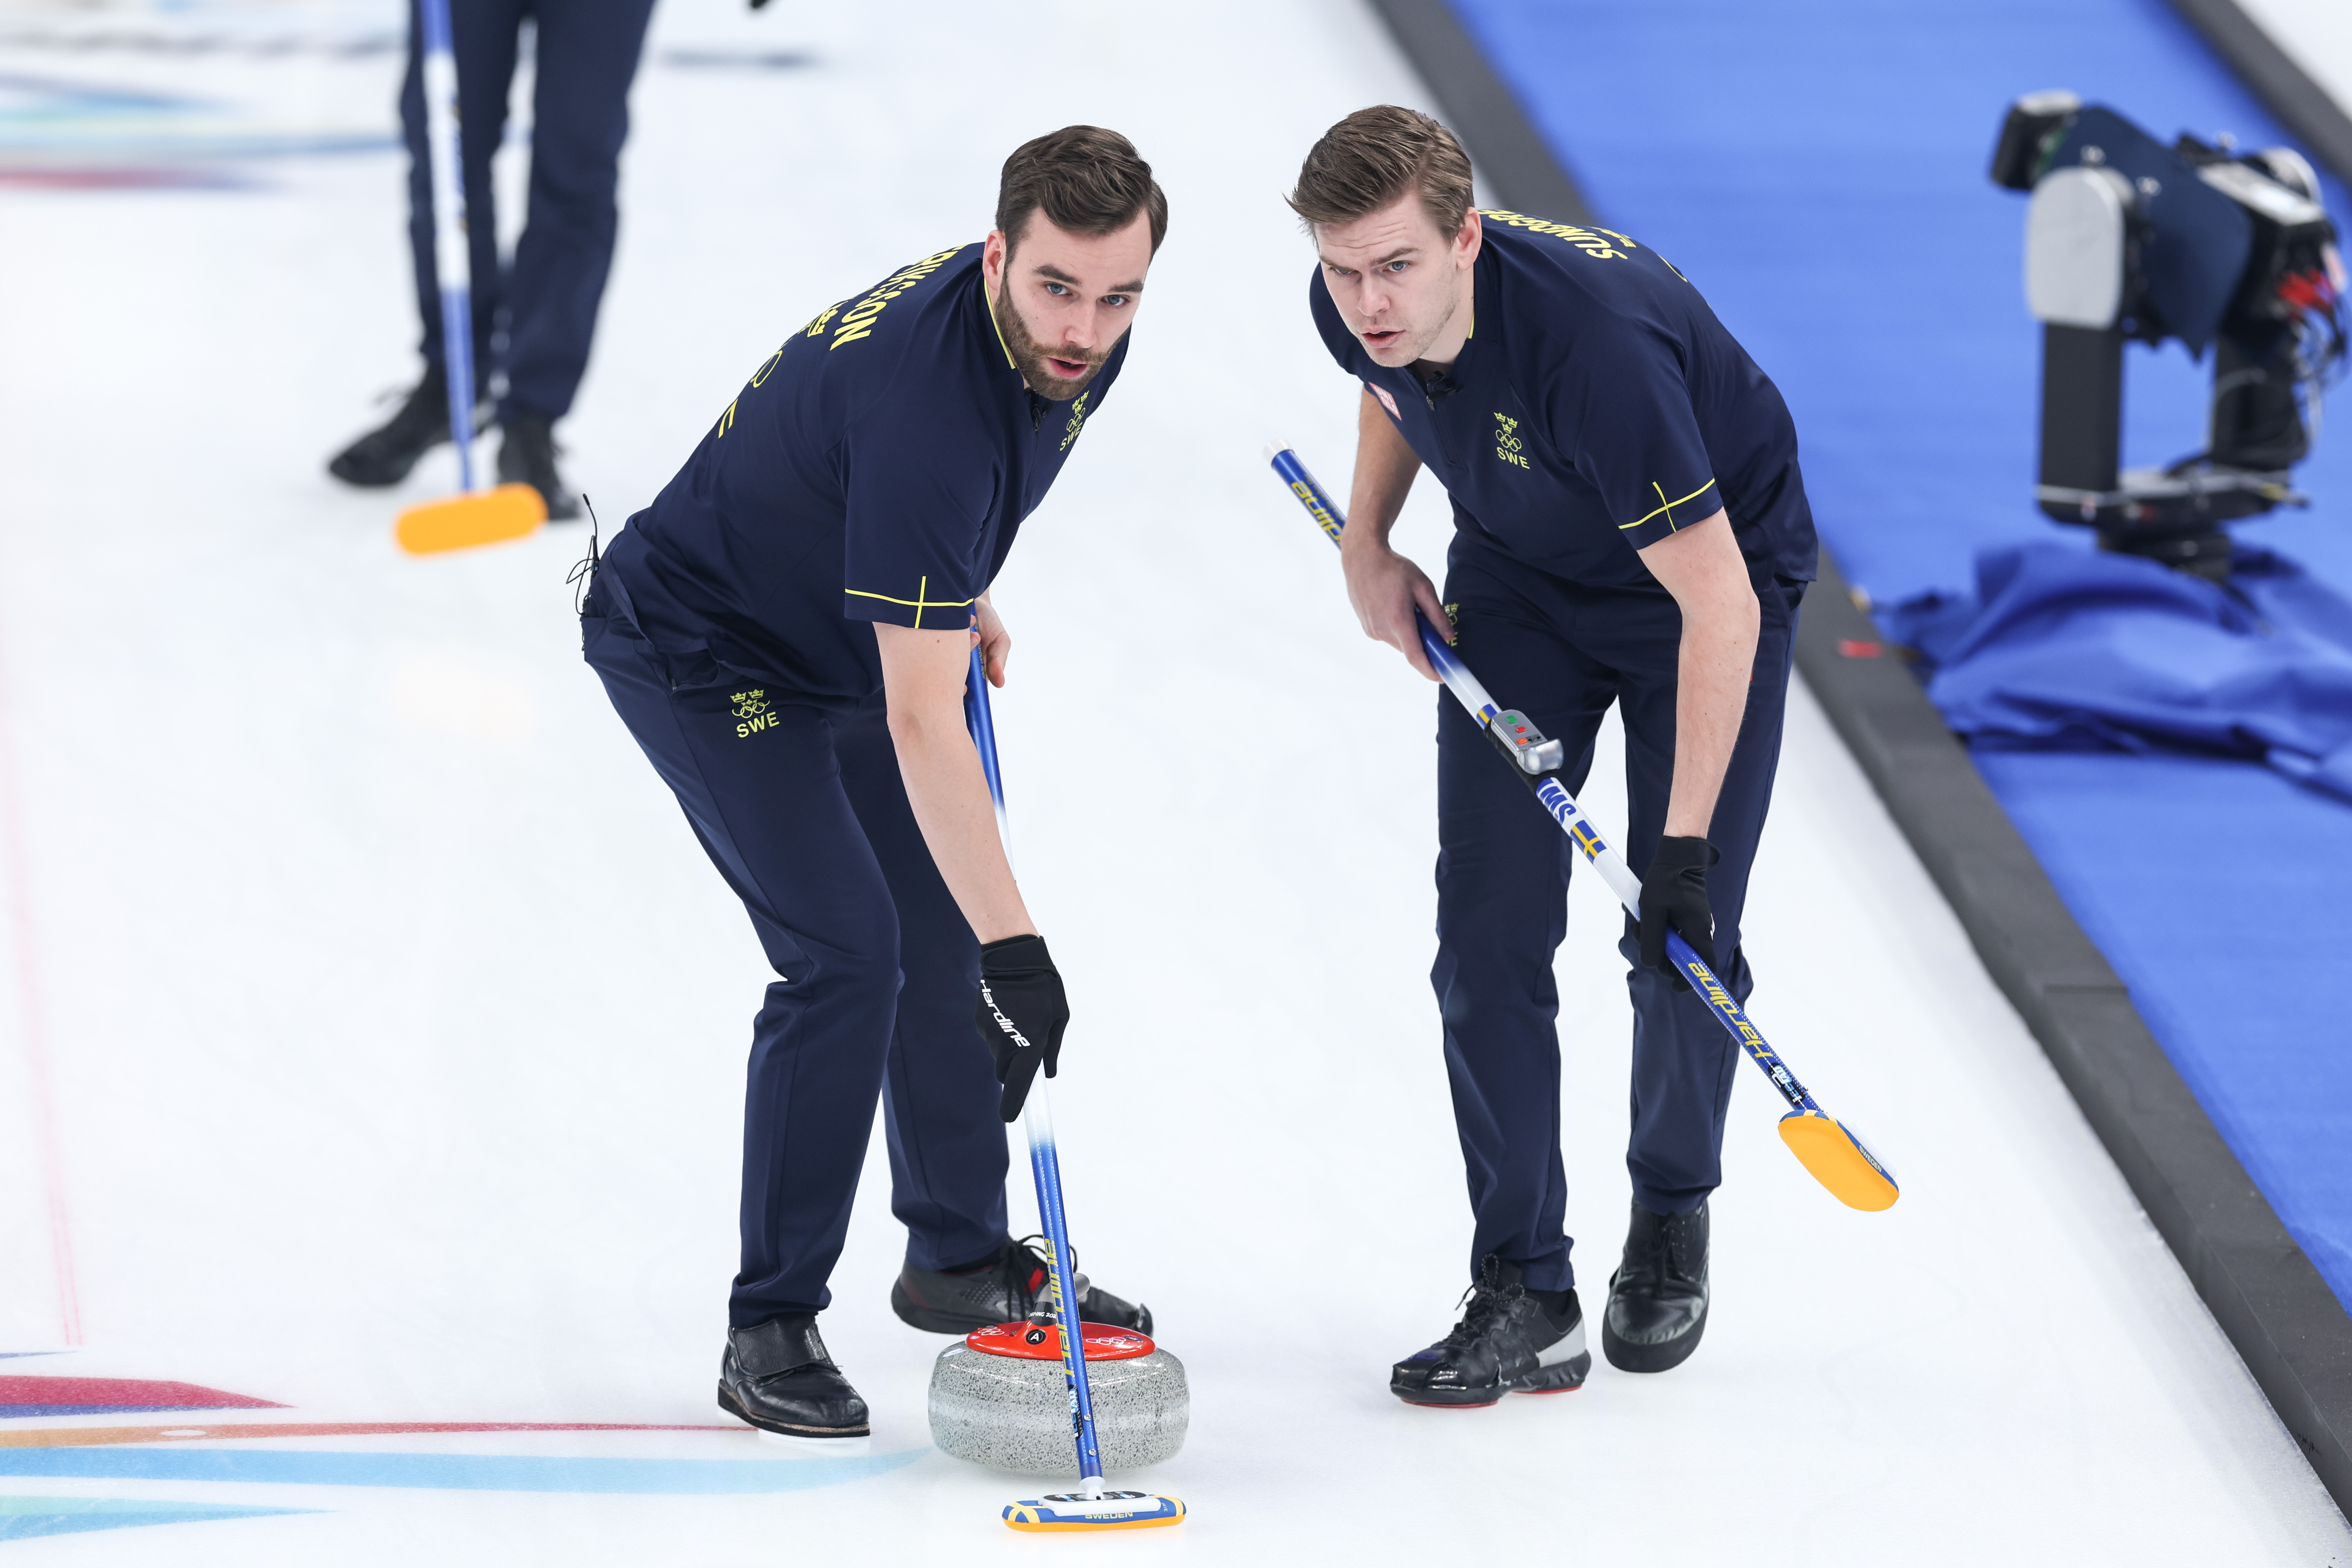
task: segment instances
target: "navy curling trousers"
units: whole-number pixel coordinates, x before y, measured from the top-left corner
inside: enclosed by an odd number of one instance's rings
[[[1432,976],[1442,1015],[1445,1057],[1475,1220],[1471,1269],[1489,1252],[1521,1266],[1532,1289],[1572,1286],[1560,1137],[1560,1068],[1553,956],[1566,931],[1566,885],[1579,853],[1452,697],[1440,695],[1438,956]],[[1464,538],[1454,548],[1444,597],[1456,611],[1457,650],[1500,702],[1518,708],[1564,746],[1570,793],[1582,790],[1603,714],[1616,701],[1625,732],[1631,823],[1618,845],[1638,876],[1662,838],[1673,769],[1680,610],[1664,592],[1586,588],[1500,558]],[[1705,1002],[1635,963],[1627,975],[1634,1016],[1628,1166],[1635,1199],[1654,1213],[1689,1213],[1718,1184],[1725,1115],[1740,1054]],[[1741,910],[1777,768],[1800,584],[1760,580],[1761,626],[1748,708],[1708,836],[1723,858],[1707,874],[1717,972],[1744,1003],[1754,982],[1739,943]],[[1636,948],[1629,933],[1619,945],[1631,963]]]
[[[654,0],[452,0],[452,44],[458,79],[477,375],[488,382],[494,325],[505,310],[507,392],[499,414],[502,420],[520,412],[553,421],[569,412],[583,375],[615,243],[617,159],[628,130],[627,94],[637,66]],[[411,4],[409,62],[399,101],[410,158],[410,233],[426,361],[444,364],[417,18]],[[521,23],[527,16],[536,22],[536,77],[526,218],[509,271],[500,269],[490,163],[503,136]]]
[[[745,1107],[740,1270],[731,1289],[730,1322],[740,1328],[830,1304],[826,1281],[842,1248],[878,1094],[885,1108],[895,1214],[909,1229],[908,1262],[933,1270],[978,1262],[1006,1242],[1007,1144],[990,1056],[972,1022],[979,979],[979,946],[932,862],[907,801],[879,698],[848,713],[794,704],[703,656],[667,659],[639,635],[611,570],[599,574],[583,617],[583,652],[627,727],[678,801],[705,849],[744,906],[776,974],[754,1023]]]

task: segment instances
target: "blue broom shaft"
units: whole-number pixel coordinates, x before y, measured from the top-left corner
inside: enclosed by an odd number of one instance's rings
[[[474,489],[473,433],[474,391],[470,315],[470,268],[464,191],[461,129],[458,121],[458,82],[451,39],[449,0],[419,0],[422,88],[426,109],[429,175],[436,243],[435,255],[444,329],[444,363],[452,439],[457,452],[462,490]]]
[[[1010,862],[1012,852],[1012,839],[991,709],[986,695],[987,683],[983,651],[976,644],[972,650],[965,703],[968,726],[978,752],[1000,828],[1000,837]]]
[[[1678,932],[1668,930],[1667,954],[1793,1110],[1819,1113],[1820,1108],[1757,1029],[1727,989]],[[1547,777],[1538,788],[1538,797],[1630,912],[1639,917],[1639,884],[1617,851],[1603,838],[1559,780]],[[1423,650],[1445,685],[1483,729],[1490,725],[1500,710],[1484,687],[1417,608],[1414,617]],[[1270,451],[1270,465],[1336,547],[1347,526],[1344,514],[1290,448],[1279,447]]]
[[[1083,1490],[1098,1489],[1102,1468],[1083,1352],[1084,1342],[1057,1156],[1045,1079],[1034,1079],[1024,1113],[1024,1130],[1029,1133],[1033,1170],[1052,1257],[1050,1260],[1057,1300],[1062,1354],[1073,1419],[1073,1433]]]
[[[1033,1080],[1023,1115],[1043,1224],[1045,1228],[1057,1306],[1062,1352],[1083,1491],[1098,1492],[1102,1470],[1084,1354],[1084,1341],[1046,1080],[1042,1074]],[[971,651],[965,703],[968,722],[1010,858],[1009,822],[990,703],[983,651],[976,644]]]

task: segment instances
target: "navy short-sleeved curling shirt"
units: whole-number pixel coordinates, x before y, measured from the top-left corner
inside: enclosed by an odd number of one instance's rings
[[[817,315],[758,367],[675,478],[614,542],[604,559],[647,640],[672,657],[706,652],[732,670],[825,705],[862,701],[882,686],[873,622],[944,630],[966,626],[1009,552],[1020,523],[1042,500],[1118,374],[1127,349],[1124,338],[1082,395],[1063,403],[1030,392],[993,321],[975,243],[923,258]]]
[[[1339,316],[1318,269],[1309,289],[1314,319],[1335,359],[1370,390],[1452,498],[1459,537],[1548,573],[1593,586],[1657,587],[1635,551],[1725,509],[1751,570],[1801,583],[1815,575],[1816,540],[1798,465],[1794,426],[1780,392],[1717,320],[1696,289],[1657,254],[1614,232],[1483,211],[1484,248],[1474,267],[1474,328],[1463,353],[1447,373],[1424,384],[1412,369],[1379,366]]]

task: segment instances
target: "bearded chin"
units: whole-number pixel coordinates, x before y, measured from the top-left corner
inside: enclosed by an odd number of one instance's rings
[[[1055,374],[1047,362],[1051,356],[1030,331],[1017,307],[1010,300],[1009,291],[998,300],[999,324],[1023,377],[1031,389],[1050,401],[1066,402],[1074,399],[1089,386],[1104,362],[1091,361],[1087,374],[1072,381]]]
[[[1088,387],[1101,367],[1099,363],[1091,363],[1086,374],[1074,380],[1066,379],[1055,374],[1041,353],[1030,363],[1025,378],[1033,387],[1050,401],[1070,402]]]

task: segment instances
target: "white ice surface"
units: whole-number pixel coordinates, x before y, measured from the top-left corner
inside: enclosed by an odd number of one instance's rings
[[[1421,94],[1365,10],[1341,0],[984,10],[667,0],[636,92],[621,250],[591,377],[564,438],[609,525],[647,500],[782,332],[898,264],[984,230],[1000,159],[1020,139],[1074,119],[1119,125],[1160,167],[1174,211],[1126,376],[1016,553],[998,595],[1021,645],[999,711],[1026,888],[1067,972],[1077,1017],[1056,1099],[1076,1237],[1097,1278],[1151,1303],[1195,1390],[1187,1452],[1135,1481],[1189,1501],[1181,1530],[1042,1548],[994,1522],[1024,1483],[925,1452],[894,1473],[771,1496],[587,1496],[13,1477],[0,1496],[153,1497],[323,1510],[14,1542],[16,1561],[178,1564],[968,1561],[1423,1561],[1461,1553],[1686,1563],[2352,1563],[2352,1539],[1808,697],[1800,692],[1749,919],[1759,1021],[1820,1095],[1895,1161],[1906,1197],[1883,1216],[1843,1210],[1780,1148],[1771,1096],[1743,1068],[1716,1215],[1715,1318],[1685,1369],[1467,1414],[1405,1409],[1384,1392],[1387,1363],[1443,1332],[1462,1280],[1468,1225],[1430,1000],[1433,692],[1353,630],[1328,549],[1258,464],[1274,434],[1343,480],[1353,404],[1304,314],[1307,253],[1277,198],[1311,137],[1349,107]],[[0,196],[0,1350],[59,1352],[0,1370],[184,1379],[284,1402],[274,1420],[709,1422],[733,1233],[741,1059],[765,973],[748,925],[579,661],[562,573],[585,547],[577,527],[464,559],[399,558],[390,514],[448,484],[446,451],[394,497],[341,490],[320,467],[412,366],[398,155],[273,163],[247,192]],[[1571,1222],[1591,1306],[1621,1233],[1627,1018],[1611,910],[1583,880],[1562,960]],[[288,121],[389,111],[397,57],[16,50],[0,69],[205,92]],[[877,1454],[926,1450],[922,1390],[938,1340],[898,1324],[883,1300],[899,1255],[877,1139],[825,1333],[875,1407]],[[748,1433],[283,1440],[294,1448],[778,1458]],[[54,1264],[42,1128],[58,1139],[79,1333]],[[809,51],[806,70],[687,68],[666,50]],[[1603,825],[1623,820],[1612,751],[1586,802]],[[1424,493],[1405,532],[1433,563],[1444,523]]]

